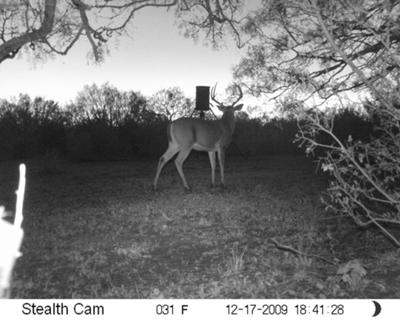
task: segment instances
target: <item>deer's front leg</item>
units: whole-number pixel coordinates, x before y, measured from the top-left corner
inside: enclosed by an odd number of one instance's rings
[[[211,151],[209,152],[208,152],[211,168],[211,184],[213,188],[215,185],[215,177],[216,159],[216,153],[215,151]]]
[[[225,187],[224,171],[225,155],[225,149],[223,148],[221,148],[218,153],[219,164],[220,168],[221,182],[222,187]]]

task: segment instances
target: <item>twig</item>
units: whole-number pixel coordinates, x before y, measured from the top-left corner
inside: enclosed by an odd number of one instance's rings
[[[168,216],[164,211],[161,211],[162,216],[168,221],[173,221],[173,219]]]
[[[307,254],[300,251],[291,247],[278,243],[275,239],[271,238],[270,241],[273,244],[279,249],[281,250],[290,252],[296,255],[307,257],[313,257],[322,260],[327,263],[331,265],[336,265],[335,263],[321,256],[313,254]]]

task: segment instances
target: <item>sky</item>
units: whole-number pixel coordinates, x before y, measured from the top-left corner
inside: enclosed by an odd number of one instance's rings
[[[121,90],[129,90],[140,91],[148,97],[159,90],[176,86],[181,87],[187,96],[194,98],[196,85],[212,86],[218,81],[218,92],[223,98],[225,88],[232,80],[232,67],[239,62],[240,56],[245,54],[245,50],[239,50],[232,44],[218,50],[205,46],[200,40],[197,44],[191,39],[184,38],[182,31],[174,24],[175,18],[173,13],[155,9],[146,9],[139,11],[133,22],[133,28],[130,37],[120,38],[118,47],[110,46],[110,54],[101,65],[97,65],[87,59],[87,55],[90,50],[88,42],[81,40],[70,52],[67,56],[57,56],[44,62],[33,63],[24,53],[21,57],[9,59],[0,64],[0,98],[18,97],[19,93],[28,93],[31,97],[40,96],[57,101],[63,105],[73,100],[84,85],[95,83],[99,85],[107,82]]]

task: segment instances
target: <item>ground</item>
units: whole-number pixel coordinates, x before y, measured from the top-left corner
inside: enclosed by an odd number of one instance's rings
[[[24,214],[25,240],[13,276],[12,297],[21,298],[400,298],[400,252],[373,230],[368,232],[359,230],[346,218],[333,216],[325,211],[320,201],[321,193],[326,186],[326,178],[316,173],[315,164],[300,156],[228,157],[226,167],[226,188],[210,187],[210,171],[207,155],[193,153],[185,163],[184,169],[192,191],[187,193],[183,188],[173,163],[167,165],[161,175],[158,191],[153,191],[151,185],[158,158],[149,158],[112,162],[72,163],[50,159],[27,161],[27,181]],[[17,163],[3,162],[0,166],[0,202],[13,212],[18,170]],[[273,240],[307,255],[299,255],[275,246]]]

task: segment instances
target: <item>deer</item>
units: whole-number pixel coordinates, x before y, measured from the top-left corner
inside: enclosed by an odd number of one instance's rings
[[[153,184],[153,189],[157,190],[158,181],[161,172],[166,163],[176,154],[175,162],[176,168],[181,179],[183,186],[187,191],[191,190],[188,184],[183,171],[183,163],[189,155],[192,150],[208,152],[209,159],[211,167],[211,187],[215,186],[216,155],[218,152],[218,157],[220,172],[221,186],[225,188],[224,164],[225,166],[225,151],[231,142],[235,127],[235,120],[234,113],[242,109],[243,104],[236,104],[242,99],[243,95],[242,91],[239,85],[235,84],[235,86],[238,90],[238,96],[234,102],[230,104],[226,104],[222,103],[216,99],[216,89],[217,83],[211,90],[211,98],[217,108],[223,113],[221,119],[211,120],[184,117],[173,121],[167,126],[168,144],[168,148],[159,160]],[[211,107],[214,104],[210,103]]]

